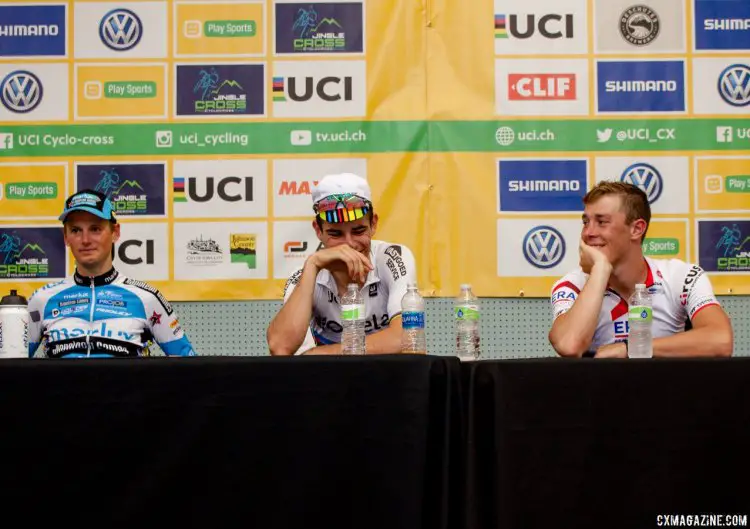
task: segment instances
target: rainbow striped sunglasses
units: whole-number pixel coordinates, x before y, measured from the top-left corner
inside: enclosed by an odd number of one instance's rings
[[[348,193],[327,196],[316,203],[313,207],[314,211],[321,220],[332,223],[347,222],[357,220],[364,217],[372,208],[371,202],[357,195]]]

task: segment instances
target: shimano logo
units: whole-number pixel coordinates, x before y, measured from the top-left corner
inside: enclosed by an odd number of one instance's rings
[[[17,70],[8,74],[0,83],[0,101],[8,110],[18,113],[24,113],[32,111],[41,103],[43,94],[42,84],[38,77],[29,71],[21,70]]]
[[[579,191],[581,186],[579,180],[512,180],[508,182],[510,192],[527,192],[540,191],[544,192],[557,191]]]
[[[750,104],[750,66],[743,64],[733,64],[724,69],[720,75],[718,83],[719,94],[725,102],[733,106],[742,107]]]
[[[750,19],[706,19],[704,22],[704,30],[709,31],[727,31],[750,30]]]
[[[565,242],[561,233],[553,227],[547,226],[538,226],[528,232],[523,241],[523,252],[525,257],[529,263],[538,268],[546,269],[551,268],[559,264],[565,256]]]
[[[142,23],[139,17],[131,10],[121,8],[112,10],[103,17],[99,26],[99,35],[102,42],[111,49],[117,51],[126,51],[131,49],[136,46],[142,37],[143,29]]]
[[[606,92],[676,92],[678,89],[677,81],[671,80],[667,81],[663,80],[650,80],[646,81],[606,81],[605,86]]]
[[[624,170],[620,177],[620,182],[631,184],[636,186],[646,193],[649,203],[652,204],[659,198],[662,192],[663,182],[660,172],[654,166],[644,163],[637,163],[631,165]]]
[[[21,24],[17,25],[0,25],[0,37],[17,37],[40,36],[59,36],[59,26],[56,24],[40,24],[36,25],[32,24]]]

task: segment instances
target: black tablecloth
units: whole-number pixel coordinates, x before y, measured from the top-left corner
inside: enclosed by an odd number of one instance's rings
[[[581,360],[551,359],[484,361],[466,367],[468,421],[466,492],[466,526],[472,529],[523,528],[657,528],[657,516],[667,514],[750,514],[750,358],[692,360]]]
[[[330,358],[147,358],[130,360],[3,360],[0,366],[0,511],[6,520],[16,513],[25,527],[47,516],[65,525],[107,528],[144,526],[219,528],[256,528],[429,529],[457,526],[450,498],[460,496],[449,487],[462,487],[462,476],[451,465],[460,464],[461,427],[452,421],[460,415],[459,360],[434,356],[334,357]]]

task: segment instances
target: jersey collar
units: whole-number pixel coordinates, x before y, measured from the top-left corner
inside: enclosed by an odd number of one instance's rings
[[[88,277],[79,274],[77,268],[74,274],[74,280],[77,285],[84,286],[101,286],[111,284],[119,275],[114,267],[107,272],[101,275],[94,277]]]

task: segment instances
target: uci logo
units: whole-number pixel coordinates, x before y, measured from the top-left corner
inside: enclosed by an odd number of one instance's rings
[[[105,45],[111,49],[117,51],[126,51],[131,49],[137,45],[141,38],[143,31],[142,23],[138,16],[132,11],[120,8],[111,11],[104,16],[101,21],[99,27],[99,34],[100,38]]]
[[[38,77],[29,71],[21,70],[17,70],[10,73],[4,78],[0,84],[0,100],[7,109],[13,112],[20,113],[24,113],[29,112],[36,108],[42,101],[43,91],[42,85]]]
[[[521,23],[519,15],[511,14],[508,18],[508,31],[514,37],[520,39],[527,39],[532,37],[537,30],[544,38],[553,39],[557,39],[561,38],[570,39],[574,38],[574,20],[572,14],[561,15],[559,14],[547,14],[542,16],[537,19],[534,14],[529,14],[524,17],[525,21]]]
[[[353,78],[348,76],[346,77],[338,77],[331,76],[324,77],[317,81],[312,77],[304,77],[300,82],[296,77],[291,77],[286,80],[287,90],[287,94],[290,100],[297,102],[304,102],[309,101],[315,96],[324,101],[331,102],[342,101],[352,101],[353,97]]]
[[[620,182],[631,184],[636,186],[646,193],[649,203],[652,204],[661,196],[663,185],[662,178],[658,170],[654,167],[645,163],[636,163],[625,169],[620,177]]]
[[[719,77],[718,86],[719,94],[725,102],[733,106],[741,107],[750,105],[750,66],[742,64],[734,64],[724,69]]]
[[[188,177],[186,189],[187,194],[191,201],[201,203],[210,201],[214,196],[216,188],[216,194],[222,200],[228,202],[253,201],[253,177],[242,177],[230,176],[222,178],[217,178],[210,176],[204,179],[205,185],[205,191],[201,193],[198,190],[198,179],[194,177]]]
[[[565,256],[565,242],[563,237],[559,231],[552,227],[548,226],[539,226],[529,231],[525,237],[523,243],[523,252],[525,257],[529,263],[538,268],[546,269],[551,268],[559,264]]]
[[[117,252],[119,259],[124,263],[129,265],[150,264],[154,264],[154,240],[141,241],[132,239],[134,240],[127,240],[120,243]],[[135,250],[129,250],[129,248],[135,246],[141,251]],[[142,249],[145,244],[145,253]]]

